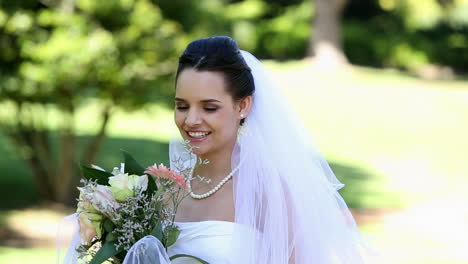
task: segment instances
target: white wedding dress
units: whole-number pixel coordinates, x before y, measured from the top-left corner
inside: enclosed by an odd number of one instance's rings
[[[176,243],[168,248],[168,255],[171,256],[178,254],[188,254],[199,258],[211,264],[233,264],[234,259],[233,244],[233,238],[234,230],[238,224],[232,222],[222,221],[203,221],[199,222],[176,222],[176,225],[181,232]],[[174,260],[170,263],[179,264],[198,264],[201,263],[191,258],[182,257]]]
[[[192,222],[174,222],[181,232],[176,242],[167,249],[167,255],[161,243],[156,238],[149,236],[142,239],[134,245],[131,250],[136,254],[128,254],[124,263],[139,264],[149,264],[154,262],[154,258],[150,260],[140,256],[149,255],[159,259],[159,263],[184,264],[200,264],[200,262],[190,257],[181,257],[169,262],[168,258],[178,254],[190,255],[201,259],[211,264],[230,264],[239,263],[240,254],[234,254],[238,251],[233,243],[235,231],[240,235],[248,235],[253,233],[247,228],[237,223],[225,221],[221,221],[209,220],[210,221]],[[75,214],[74,214],[63,219],[72,222],[75,226],[75,232],[73,240],[69,246],[67,255],[63,263],[68,264],[76,264],[78,256],[75,249],[80,243],[78,231],[78,225]],[[147,249],[143,252],[137,249],[138,244],[144,244]],[[60,257],[60,244],[58,244],[58,264]],[[161,254],[161,258],[155,256]]]

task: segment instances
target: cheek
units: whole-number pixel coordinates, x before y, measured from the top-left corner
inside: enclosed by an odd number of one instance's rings
[[[184,118],[182,114],[177,112],[174,112],[174,121],[177,127],[180,128],[183,126]]]
[[[220,131],[222,131],[223,136],[231,136],[232,134],[237,132],[236,127],[236,120],[232,113],[227,113],[229,114],[224,114],[217,117],[215,122],[216,124],[216,128]]]

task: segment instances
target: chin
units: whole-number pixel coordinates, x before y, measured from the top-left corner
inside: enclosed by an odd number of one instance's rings
[[[205,154],[205,152],[200,148],[193,148],[192,151],[195,155],[199,156]]]
[[[198,156],[203,155],[204,155],[209,151],[203,142],[200,143],[196,142],[190,142],[189,145],[193,147],[192,150],[193,153]]]

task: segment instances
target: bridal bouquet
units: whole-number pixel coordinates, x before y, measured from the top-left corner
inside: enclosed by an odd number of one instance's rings
[[[78,263],[98,264],[107,260],[111,263],[121,263],[133,245],[141,239],[149,235],[158,239],[166,250],[170,246],[175,243],[180,232],[174,224],[174,220],[178,205],[187,196],[184,191],[190,180],[188,174],[189,169],[186,165],[187,160],[181,159],[175,162],[177,171],[166,168],[163,164],[150,166],[145,169],[127,152],[123,152],[125,160],[119,168],[114,168],[113,172],[107,172],[99,167],[93,165],[92,167],[81,166],[83,177],[82,182],[84,186],[78,188],[80,192],[77,209],[80,236],[82,243],[77,250],[79,256]],[[208,263],[190,255],[180,254],[168,258],[172,260],[179,257],[191,257],[202,263]]]

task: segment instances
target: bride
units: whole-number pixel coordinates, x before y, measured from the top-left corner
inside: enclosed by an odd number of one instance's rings
[[[212,264],[264,264],[268,263],[277,264],[356,264],[363,263],[362,253],[363,245],[358,228],[346,204],[338,192],[342,185],[337,179],[324,158],[312,143],[303,126],[287,104],[285,98],[269,80],[260,62],[248,52],[239,50],[236,42],[229,37],[217,36],[195,40],[189,44],[179,59],[176,78],[174,119],[183,139],[189,141],[195,155],[203,160],[209,160],[209,164],[193,164],[191,173],[194,178],[198,175],[210,180],[211,184],[193,180],[189,186],[190,196],[183,200],[176,214],[176,223],[181,232],[175,244],[168,248],[168,255],[187,254],[200,258]],[[130,250],[124,263],[139,263],[137,248],[157,248],[152,241],[144,238]],[[170,147],[171,161],[183,152],[181,141],[171,140]],[[179,258],[171,262],[181,264],[200,263],[190,258]]]
[[[236,42],[229,37],[218,36],[196,40],[189,44],[179,59],[176,80],[175,108],[174,119],[182,137],[194,147],[194,155],[210,161],[207,165],[193,167],[193,175],[200,175],[212,181],[210,185],[193,180],[189,198],[184,200],[175,217],[181,232],[179,239],[169,250],[169,254],[187,253],[199,257],[211,263],[271,263],[318,264],[341,263],[354,264],[363,263],[360,252],[362,244],[359,231],[351,214],[337,190],[343,186],[336,178],[325,159],[312,144],[301,123],[287,105],[285,99],[269,80],[260,62],[248,52],[239,50]],[[175,157],[181,149],[176,141],[171,141],[170,156]],[[186,259],[178,263],[193,263]]]

